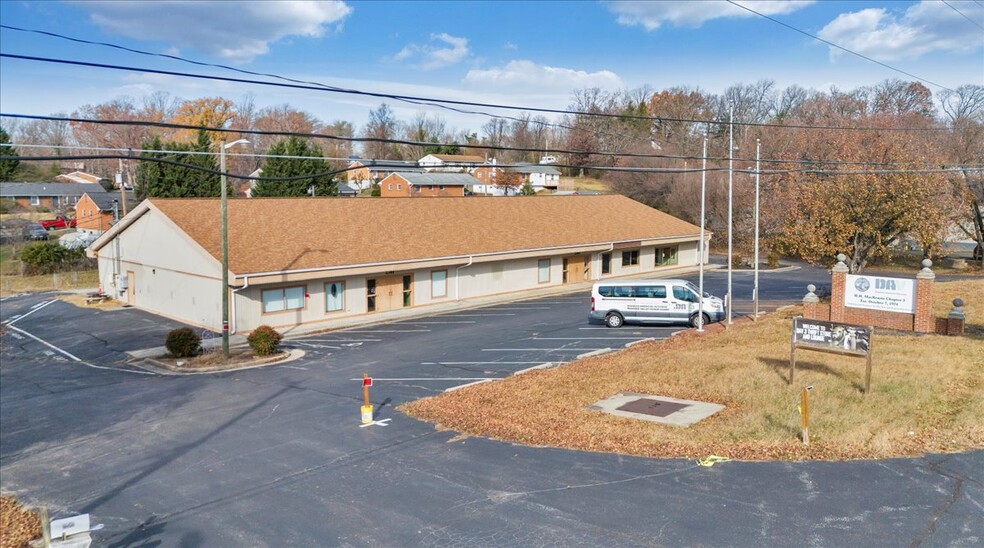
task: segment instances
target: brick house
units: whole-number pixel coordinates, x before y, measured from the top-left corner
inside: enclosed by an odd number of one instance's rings
[[[38,182],[2,182],[0,186],[0,198],[21,208],[46,208],[52,211],[61,211],[73,208],[85,193],[94,194],[105,193],[105,189],[97,183]]]
[[[460,197],[465,196],[465,189],[479,183],[477,179],[466,173],[412,173],[401,172],[392,174],[380,182],[381,197]]]
[[[118,203],[118,213],[122,217],[125,211],[129,211],[136,203],[132,196],[128,193],[125,208],[119,193],[87,193],[83,195],[76,205],[77,231],[100,235],[112,226],[114,218],[114,202]]]

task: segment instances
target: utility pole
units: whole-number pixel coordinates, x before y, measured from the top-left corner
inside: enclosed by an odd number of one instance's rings
[[[755,179],[755,195],[754,218],[755,225],[754,230],[754,286],[753,290],[754,310],[753,320],[757,320],[759,313],[759,216],[760,194],[760,139],[756,139],[756,156]]]
[[[727,285],[726,301],[727,315],[727,325],[732,325],[733,293],[733,288],[732,284],[733,278],[733,103],[729,107],[729,134],[728,157],[729,162],[728,173],[728,211],[727,220],[728,226]]]
[[[248,144],[247,139],[239,139],[230,143],[226,144],[224,139],[220,139],[220,182],[221,186],[220,193],[221,227],[222,288],[221,305],[222,327],[222,353],[225,358],[229,358],[230,354],[229,345],[229,282],[228,278],[229,268],[228,243],[227,194],[226,150],[238,144]]]
[[[703,141],[702,157],[701,190],[700,227],[699,260],[699,314],[697,332],[704,332],[704,274],[706,250],[705,229],[705,211],[706,189],[707,149],[708,139],[706,129]]]

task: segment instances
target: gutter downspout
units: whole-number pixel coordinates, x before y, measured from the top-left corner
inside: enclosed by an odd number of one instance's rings
[[[249,277],[248,275],[244,277],[245,283],[241,288],[231,290],[233,294],[231,310],[232,316],[232,328],[230,334],[237,334],[237,325],[236,302],[236,293],[245,289],[249,288]]]
[[[455,272],[455,284],[456,302],[460,302],[460,285],[459,283],[460,275],[459,273],[461,269],[469,267],[473,264],[473,256],[469,256],[468,263],[464,265],[456,267]]]

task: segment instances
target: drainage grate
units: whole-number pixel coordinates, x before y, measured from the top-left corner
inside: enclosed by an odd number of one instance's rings
[[[641,398],[625,404],[616,409],[622,411],[636,413],[660,417],[664,417],[690,406],[691,405],[653,399]]]

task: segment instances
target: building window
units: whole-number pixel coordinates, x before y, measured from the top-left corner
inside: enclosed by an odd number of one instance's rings
[[[602,269],[602,274],[611,274],[611,253],[605,253],[601,255]]]
[[[261,295],[263,313],[270,313],[303,309],[304,305],[305,291],[304,287],[291,287],[287,288],[277,289],[263,291]]]
[[[393,186],[390,182],[390,184],[388,184],[388,190],[392,191],[393,190]]]
[[[40,205],[40,197],[38,196],[31,196],[29,202],[31,206],[36,206]]]
[[[331,282],[325,284],[326,304],[326,312],[344,311],[344,282]]]
[[[445,190],[445,185],[440,185],[439,190]]]
[[[639,250],[633,250],[629,251],[622,251],[622,266],[634,266],[639,264]]]
[[[538,261],[538,283],[549,283],[550,279],[550,259],[542,259]]]
[[[376,305],[376,279],[367,279],[367,311],[371,312],[375,311]]]
[[[432,298],[447,297],[447,270],[431,271],[431,294]]]
[[[428,185],[428,190],[432,191],[434,190],[434,186],[432,185]]]
[[[397,191],[401,191],[402,189],[402,184],[397,184]]]
[[[660,248],[656,249],[655,258],[655,265],[657,266],[674,265],[678,263],[678,246],[672,246],[674,247]]]
[[[403,307],[408,307],[412,305],[412,275],[404,275],[403,278]]]

